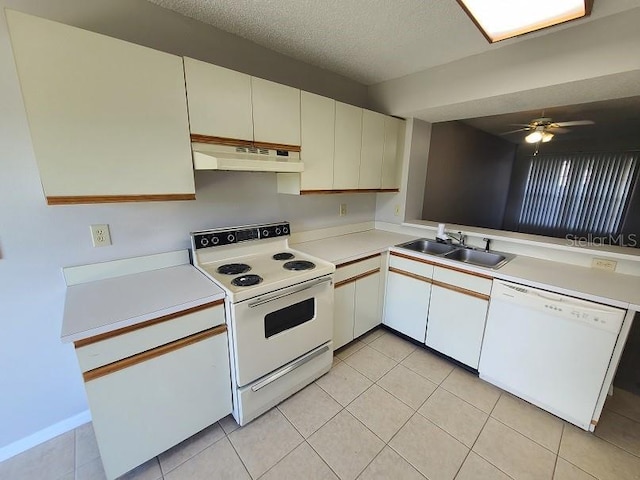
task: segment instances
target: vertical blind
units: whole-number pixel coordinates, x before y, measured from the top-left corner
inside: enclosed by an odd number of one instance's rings
[[[618,235],[629,200],[638,166],[639,152],[623,152],[619,153],[580,153],[539,155],[532,157],[519,220],[519,231],[523,232],[557,236],[569,235],[584,236],[589,235],[601,237]]]

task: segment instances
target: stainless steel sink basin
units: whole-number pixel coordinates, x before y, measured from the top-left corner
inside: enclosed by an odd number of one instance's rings
[[[399,245],[399,247],[406,248],[414,251],[436,255],[442,255],[454,251],[458,248],[450,244],[438,243],[437,241],[425,239],[422,239]]]
[[[455,260],[475,265],[492,268],[498,268],[508,261],[508,259],[505,255],[479,250],[475,250],[467,248],[459,248],[445,255],[444,258]]]
[[[417,240],[397,245],[397,247],[444,258],[478,266],[494,269],[499,268],[515,257],[513,255],[497,252],[490,252],[469,247],[454,245],[447,243],[440,243],[435,240],[426,239]]]

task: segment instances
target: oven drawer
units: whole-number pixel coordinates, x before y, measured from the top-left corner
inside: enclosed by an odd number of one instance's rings
[[[243,425],[257,417],[304,387],[330,370],[333,362],[333,348],[331,342],[319,347],[315,350],[251,384],[239,389],[237,393],[237,407],[233,410],[238,424]]]
[[[231,311],[231,324],[236,381],[237,386],[242,387],[264,376],[332,339],[333,329],[333,276],[325,276],[243,302],[232,304]]]

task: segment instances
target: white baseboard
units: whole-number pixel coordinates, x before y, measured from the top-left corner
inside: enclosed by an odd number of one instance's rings
[[[61,421],[5,446],[0,449],[0,462],[1,462],[30,449],[55,437],[71,430],[92,420],[89,409]]]

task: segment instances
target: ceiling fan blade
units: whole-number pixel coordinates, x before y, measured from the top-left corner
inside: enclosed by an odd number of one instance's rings
[[[514,123],[508,125],[515,126],[527,127],[531,128],[533,126],[530,124]]]
[[[577,121],[558,122],[554,122],[553,125],[558,127],[573,126],[587,125],[591,125],[595,124],[595,122],[590,120],[575,120]]]
[[[525,128],[521,128],[521,129],[514,130],[500,133],[500,135],[506,135],[515,133],[524,131],[528,131],[530,129]]]
[[[547,130],[554,134],[560,134],[569,133],[570,131],[570,129],[563,128],[551,126],[547,128]]]

